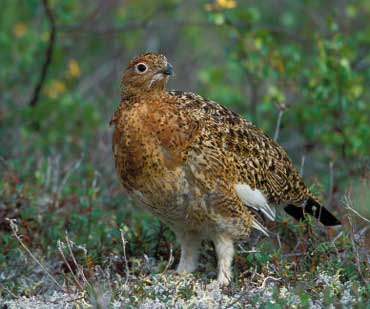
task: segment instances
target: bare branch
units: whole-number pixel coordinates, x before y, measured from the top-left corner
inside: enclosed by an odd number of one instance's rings
[[[29,106],[33,107],[37,105],[40,93],[44,83],[52,59],[56,38],[56,29],[55,18],[47,0],[43,0],[42,2],[47,17],[50,25],[50,36],[48,45],[45,56],[45,59],[43,64],[41,70],[40,78],[34,89],[33,94],[29,102]]]
[[[123,256],[125,264],[126,278],[125,283],[127,284],[130,274],[128,263],[126,252],[126,246],[127,242],[124,236],[124,232],[123,229],[120,229],[121,238],[123,250]]]
[[[83,289],[73,270],[70,264],[66,258],[64,254],[64,247],[65,247],[64,243],[59,240],[58,239],[57,246],[59,251],[64,261],[72,275],[73,278],[79,289],[80,290],[82,290]]]
[[[279,110],[278,118],[277,121],[274,136],[274,140],[277,141],[279,136],[280,131],[281,121],[283,115],[286,109],[286,105],[283,103],[279,104],[277,104],[277,106]]]
[[[304,168],[305,160],[305,156],[303,155],[301,159],[300,171],[300,175],[301,177],[303,176]]]
[[[356,255],[356,267],[359,274],[361,278],[366,285],[370,282],[369,281],[363,274],[361,269],[361,265],[358,247],[356,243],[354,235],[355,233],[354,228],[352,223],[352,219],[350,215],[349,214],[348,218],[351,229],[351,231],[350,236],[353,248]]]
[[[69,250],[70,256],[71,256],[76,268],[77,268],[78,272],[78,273],[81,277],[85,285],[89,285],[89,284],[86,278],[84,273],[83,268],[80,264],[78,264],[74,254],[72,248],[71,242],[68,236],[67,231],[65,237],[65,238],[67,246]],[[86,252],[85,249],[83,249],[85,254],[86,256]]]
[[[346,197],[345,195],[344,200],[345,207],[354,213],[359,217],[368,223],[370,223],[370,220],[366,218],[357,211],[354,209],[353,208],[352,202],[350,198],[347,195]]]
[[[268,280],[279,281],[282,279],[280,278],[276,278],[271,276],[267,276],[263,281],[262,285],[258,288],[262,290],[265,289],[266,285]]]

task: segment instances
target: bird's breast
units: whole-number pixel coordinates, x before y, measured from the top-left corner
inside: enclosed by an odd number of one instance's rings
[[[115,161],[116,170],[122,184],[130,193],[133,196],[141,201],[143,205],[155,214],[163,217],[174,216],[183,217],[187,202],[189,199],[189,186],[182,166],[174,163],[172,156],[159,142],[155,132],[149,130],[144,126],[134,122],[126,122],[120,126],[116,126],[113,136],[113,150]]]
[[[121,182],[131,195],[142,202],[142,205],[164,221],[169,223],[186,221],[195,222],[194,217],[198,220],[203,220],[204,206],[202,202],[201,192],[197,188],[190,170],[186,163],[187,152],[186,145],[188,134],[192,132],[186,125],[180,126],[181,120],[174,112],[157,106],[154,110],[152,106],[144,105],[125,111],[116,117],[113,138],[113,149],[117,174]]]

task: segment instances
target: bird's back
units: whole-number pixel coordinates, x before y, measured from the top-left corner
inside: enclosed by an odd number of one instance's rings
[[[246,120],[219,104],[192,93],[176,92],[170,92],[180,110],[186,110],[193,119],[201,124],[202,128],[191,147],[189,163],[194,169],[201,173],[208,173],[208,177],[219,184],[222,179],[229,187],[238,184],[247,184],[252,190],[257,189],[261,191],[268,201],[275,204],[282,204],[290,202],[295,204],[300,203],[308,196],[308,191],[285,151],[275,142],[262,131]]]

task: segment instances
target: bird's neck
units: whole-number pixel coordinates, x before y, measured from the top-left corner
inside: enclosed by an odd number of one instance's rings
[[[127,104],[135,103],[144,100],[150,100],[162,98],[168,94],[168,93],[165,88],[159,89],[161,88],[155,88],[143,91],[142,89],[139,89],[123,87],[121,89],[121,102]]]

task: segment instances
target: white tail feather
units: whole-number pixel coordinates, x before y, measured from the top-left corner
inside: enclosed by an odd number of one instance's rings
[[[268,232],[268,230],[266,230],[264,226],[259,223],[255,218],[253,218],[252,225],[253,228],[258,230],[260,231],[268,237],[270,236]]]
[[[274,221],[275,219],[275,210],[268,205],[267,200],[260,190],[256,189],[252,189],[249,185],[245,184],[235,184],[234,187],[238,196],[246,206],[251,207],[262,212],[269,220]]]

